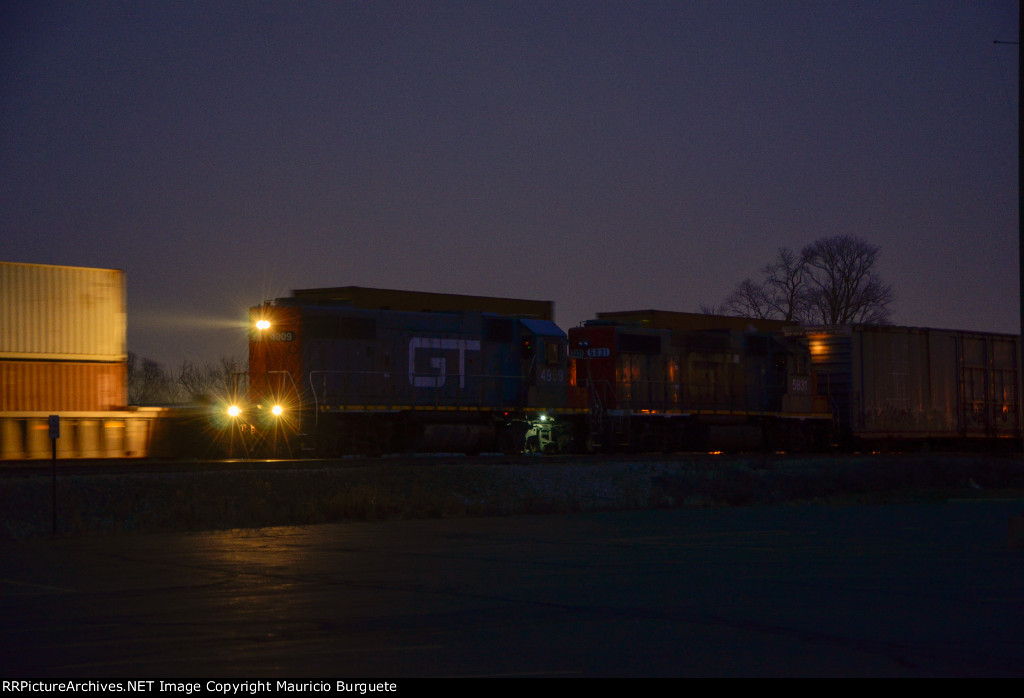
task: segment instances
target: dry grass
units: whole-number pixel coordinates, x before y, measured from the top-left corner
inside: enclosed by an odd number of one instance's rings
[[[76,474],[58,476],[58,529],[61,534],[220,529],[356,520],[411,519],[658,508],[767,505],[801,501],[867,502],[944,497],[978,497],[1024,493],[1024,461],[1019,457],[938,455],[892,456],[692,456],[657,459],[596,459],[574,460],[538,458],[513,464],[499,460],[425,459],[416,462],[384,460],[357,466],[277,467],[263,463],[232,470],[203,470],[147,473],[142,463],[138,471],[121,474]],[[0,474],[0,537],[19,538],[51,533],[51,481],[48,471],[34,475]]]

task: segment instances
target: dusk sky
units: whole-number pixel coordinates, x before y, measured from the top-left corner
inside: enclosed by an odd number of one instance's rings
[[[737,282],[756,273],[781,245],[797,249],[824,235],[853,234],[881,247],[880,273],[896,288],[895,324],[1018,333],[1018,46],[994,41],[1018,42],[1019,6],[1017,0],[844,2],[723,1],[631,2],[31,2],[0,5],[0,260],[125,269],[128,279],[128,349],[176,368],[185,359],[244,358],[246,308],[298,288],[351,285],[552,300],[563,329],[606,311],[648,308],[686,311],[721,302]]]

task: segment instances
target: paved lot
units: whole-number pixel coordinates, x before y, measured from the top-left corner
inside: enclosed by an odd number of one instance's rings
[[[1024,676],[1024,550],[1007,549],[1008,519],[1024,512],[1024,502],[971,501],[916,505],[748,508],[343,524],[190,534],[42,539],[0,542],[0,674],[9,677],[161,677],[652,676]]]

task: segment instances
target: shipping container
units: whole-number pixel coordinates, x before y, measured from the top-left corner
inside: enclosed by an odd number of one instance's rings
[[[101,411],[123,409],[127,406],[126,367],[124,362],[112,363],[60,361],[22,361],[0,360],[0,412],[45,410],[50,411]]]
[[[126,358],[126,319],[124,272],[116,270],[4,262],[0,262],[0,359],[124,362]]]
[[[827,397],[834,411],[838,436],[847,440],[878,440],[1019,439],[1021,435],[1020,402],[1018,393],[1020,336],[963,331],[906,327],[856,325],[830,328],[805,328],[789,333],[807,343],[817,378],[819,394]]]

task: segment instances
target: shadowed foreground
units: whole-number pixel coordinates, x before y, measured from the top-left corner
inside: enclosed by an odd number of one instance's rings
[[[1024,676],[1024,551],[1007,548],[1007,520],[1024,511],[1024,501],[989,500],[895,505],[757,507],[440,520],[366,522],[184,534],[141,534],[0,542],[1,673],[6,677],[251,677],[572,676]]]

